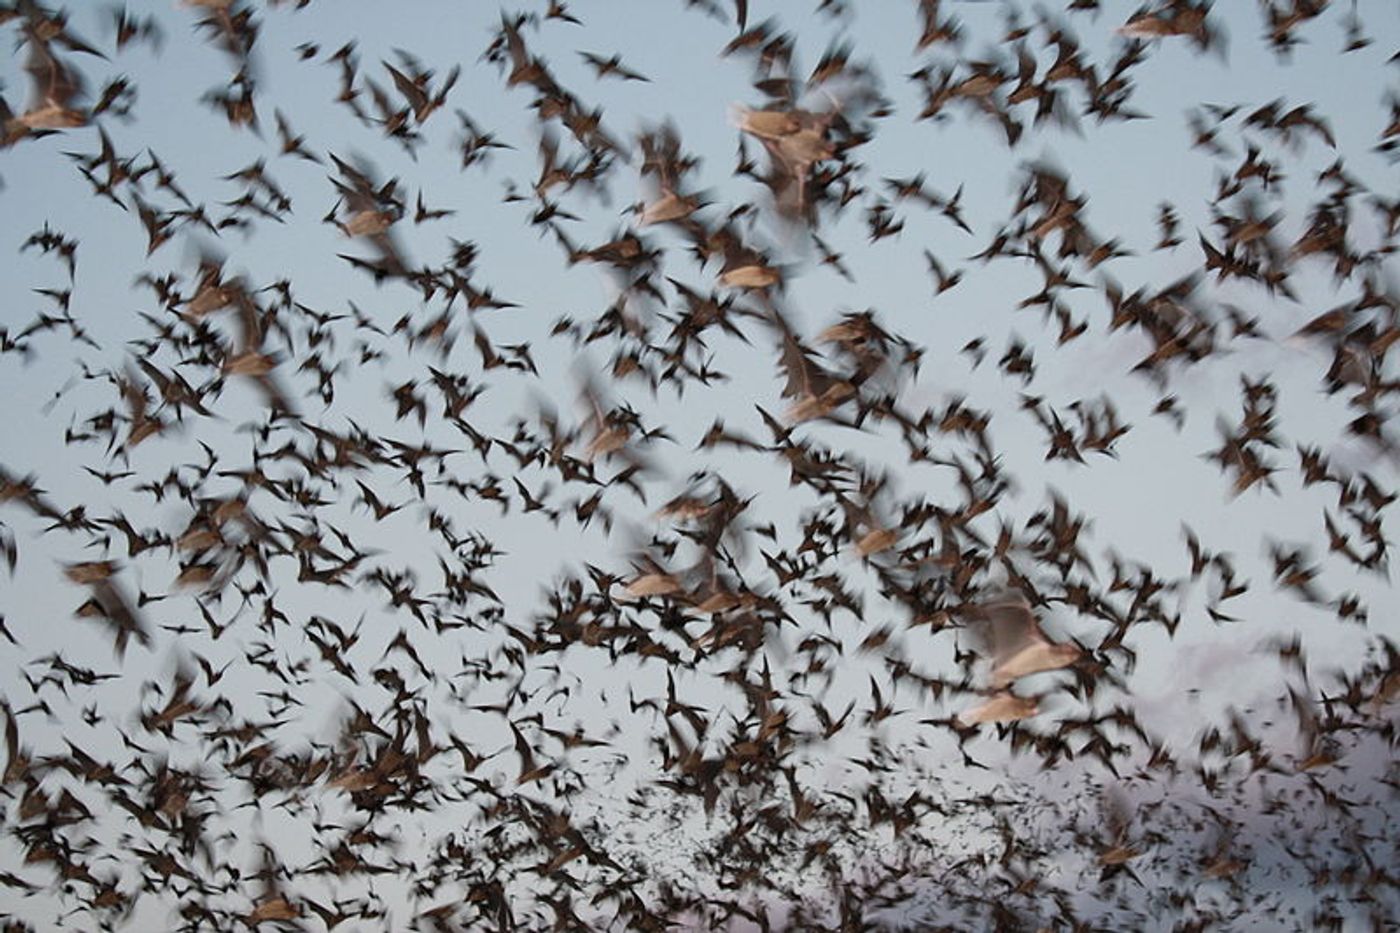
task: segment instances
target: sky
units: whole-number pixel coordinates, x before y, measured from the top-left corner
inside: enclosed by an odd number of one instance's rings
[[[1387,4],[1337,2],[1276,32],[1267,4],[1209,3],[1204,34],[1133,38],[1172,4],[927,3],[960,37],[922,46],[919,4],[607,3],[389,5],[315,1],[133,7],[136,38],[119,45],[111,8],[71,4],[64,29],[100,54],[48,39],[49,54],[82,77],[87,111],[118,77],[135,93],[74,128],[15,136],[0,153],[5,490],[0,519],[14,558],[0,576],[0,683],[9,729],[0,911],[35,928],[326,928],[321,909],[343,898],[343,929],[504,927],[482,892],[498,882],[519,928],[546,928],[571,909],[601,929],[641,924],[621,890],[691,928],[837,927],[856,911],[889,928],[1050,926],[1070,913],[1107,928],[1170,929],[1195,917],[1296,928],[1365,924],[1398,906],[1372,868],[1390,860],[1396,604],[1386,557],[1397,465],[1386,335],[1395,333],[1394,191],[1400,13]],[[1039,637],[1076,650],[1075,664],[997,685],[984,612],[1011,577],[1023,573]],[[1042,82],[1070,40],[1103,80],[1131,49],[1129,120],[1086,114],[1083,82],[1059,78],[1055,117],[1009,101],[1022,54]],[[442,269],[470,243],[459,273],[503,304],[477,306],[353,264],[387,248],[346,225],[389,180],[403,209],[383,235],[406,270]],[[783,137],[755,132],[754,109],[806,119],[829,155],[796,172],[809,212],[768,187]],[[1213,327],[1212,353],[1138,366],[1165,339],[1115,313],[1114,297],[1136,294],[1152,313]],[[0,24],[16,51],[0,69],[12,122],[34,111],[35,12],[24,5]],[[1081,461],[1048,457],[1050,413],[1077,427],[1076,411],[1112,412],[1127,432]],[[607,138],[574,133],[513,70],[510,30]],[[793,348],[853,392],[824,418],[794,417]],[[1351,269],[1299,246],[1339,179]],[[1212,456],[1244,422],[1271,475],[1242,489]],[[685,493],[716,507],[722,482],[745,507],[713,537],[663,507]],[[1009,76],[988,100],[1012,113],[1018,137],[968,95],[931,108],[930,96],[990,67]],[[732,302],[734,325],[678,345],[685,292]],[[953,461],[976,466],[977,438],[941,425],[959,403],[985,415],[988,471],[969,500]],[[202,262],[263,313],[253,335],[235,306],[193,311]],[[1058,567],[1038,543],[1058,501],[1082,521],[1079,559]],[[1036,224],[1068,203],[1110,259],[1075,254]],[[712,613],[695,594],[706,549],[749,602]],[[649,172],[641,141],[671,129],[695,168],[677,177]],[[1009,695],[1039,698],[1038,711],[1013,723],[960,728],[981,702]],[[140,632],[119,648],[113,625],[74,614],[88,599],[137,605]],[[1218,276],[1205,260],[1230,237],[1278,280]],[[725,283],[739,241],[782,273],[767,289]],[[597,248],[630,232],[656,253],[643,283]],[[837,491],[796,481],[792,463],[820,449],[848,470]],[[255,124],[237,126],[213,98],[240,72],[255,89]],[[827,328],[866,311],[889,337],[851,353]],[[333,438],[364,434],[401,453],[327,464]],[[703,205],[675,224],[641,221],[669,184]],[[415,116],[389,69],[422,73],[442,105]],[[434,377],[462,378],[469,432],[451,419]],[[617,452],[601,449],[599,415],[640,417]],[[542,183],[548,151],[576,171],[594,156],[597,179]],[[679,760],[691,749],[722,774],[709,801]],[[616,640],[556,625],[573,588],[579,619],[618,627]],[[985,497],[990,507],[949,536],[918,513],[947,517]],[[110,588],[74,580],[75,565],[112,560]],[[182,412],[159,387],[173,373],[200,393]],[[1344,350],[1369,368],[1347,386],[1328,385]],[[35,235],[46,229],[77,243],[72,270]],[[120,520],[171,542],[132,554]],[[76,750],[117,769],[110,783],[83,776]],[[420,758],[409,777],[385,762],[395,740]],[[649,566],[681,591],[638,599]],[[717,422],[757,444],[702,447]],[[794,78],[793,100],[765,100],[762,79]],[[790,41],[790,74],[751,50]],[[897,529],[892,547],[860,554],[862,533]],[[1302,450],[1323,452],[1329,478],[1309,484]],[[1066,180],[1065,194],[1024,198],[1035,178]],[[679,359],[714,378],[651,378]],[[839,51],[850,65],[826,82],[808,76]],[[600,73],[582,53],[635,70],[638,81]],[[1315,732],[1338,760],[1304,768]],[[143,215],[170,219],[168,240],[152,244]],[[883,413],[892,407],[925,424],[909,437]],[[170,772],[190,802],[160,810]],[[248,349],[269,372],[264,383],[237,368]],[[1188,536],[1222,559],[1193,569]],[[376,86],[407,138],[374,115]],[[150,283],[174,275],[177,298],[165,307]],[[897,833],[878,800],[908,801]],[[33,854],[55,837],[70,847],[58,862]],[[376,869],[324,867],[355,850]],[[291,400],[292,417],[269,409],[267,385]],[[29,475],[58,514],[26,503]],[[1133,851],[1121,873],[1104,859],[1115,843]],[[429,452],[418,489],[404,453]],[[1077,586],[1101,599],[1097,613],[1071,604]],[[1231,218],[1265,219],[1261,233],[1232,232]],[[313,577],[350,556],[339,586]],[[757,641],[706,642],[749,624]],[[530,781],[523,745],[552,771]],[[1363,411],[1379,426],[1372,437],[1347,428]],[[191,491],[140,489],[173,474]],[[932,204],[896,191],[917,176]],[[1240,870],[1202,880],[1231,851]],[[235,500],[244,518],[209,518]],[[1265,158],[1273,177],[1238,172]],[[926,606],[895,591],[919,583]]]

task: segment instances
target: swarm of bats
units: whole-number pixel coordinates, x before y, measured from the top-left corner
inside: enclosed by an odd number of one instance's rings
[[[7,404],[52,436],[11,435],[0,457],[0,604],[4,929],[1073,929],[1212,928],[1386,929],[1398,915],[1394,762],[1400,655],[1388,563],[1397,459],[1396,153],[1400,140],[1400,21],[1354,0],[1259,0],[1255,35],[1229,34],[1222,0],[892,5],[671,0],[677,33],[633,53],[612,9],[544,0],[501,9],[453,62],[386,47],[358,20],[327,36],[302,25],[312,0],[188,0],[173,14],[16,0],[0,5],[0,32],[14,51],[0,91],[0,167],[8,184],[83,203],[137,244],[118,296],[94,283],[98,234],[0,219],[15,255],[0,332],[6,386],[44,386]],[[1188,524],[1177,542],[1103,541],[1089,496],[1062,492],[1049,476],[1119,483],[1136,444],[1212,469],[1218,501],[1313,516],[1312,544],[1253,527],[1258,554],[1235,554]],[[1181,101],[1181,113],[1149,113],[1142,87],[1256,41],[1280,64],[1335,54],[1379,69],[1363,107],[1337,115],[1306,99]],[[1195,204],[1140,193],[1142,229],[1103,229],[1091,196],[1095,165],[1061,165],[1050,152],[1059,137],[1105,140],[1115,128],[1182,118],[1172,159],[1205,161],[1214,177]],[[713,142],[665,113],[663,92],[692,93],[656,47],[713,40],[713,67],[745,76],[750,96],[713,113],[732,165],[701,155]],[[535,244],[531,276],[606,302],[541,309],[520,296],[464,186],[493,191]],[[143,107],[133,61],[170,71],[177,43],[225,69],[179,116]],[[896,132],[1009,150],[1011,179],[954,178],[937,152],[891,152]],[[938,315],[987,278],[1033,284],[1013,304],[1019,333],[993,333],[968,306],[952,340]],[[813,296],[890,279],[904,245],[922,284],[905,309],[813,304]],[[208,138],[208,165],[157,155],[138,130],[183,121]],[[1292,434],[1296,376],[1270,372],[1277,360],[1302,368],[1337,418]],[[293,231],[303,251],[272,275],[248,270],[239,250],[274,230]],[[862,52],[852,25],[867,15],[903,25],[895,61]],[[313,119],[272,76],[293,73],[324,89],[325,119]],[[525,113],[528,135],[490,125],[485,96]],[[1147,515],[1189,510],[1132,475]],[[260,154],[237,168],[217,149],[226,133]],[[1045,373],[1070,367],[1097,387],[1073,394]],[[462,175],[443,179],[423,168],[440,151]],[[1233,697],[1221,710],[1199,708],[1202,685]]]

